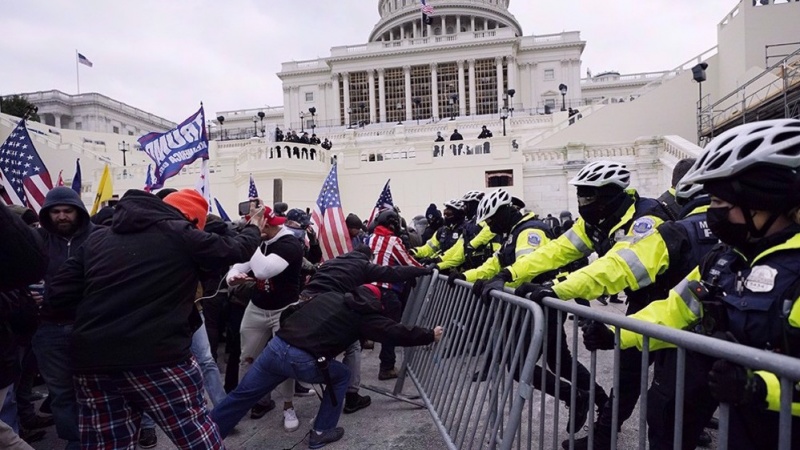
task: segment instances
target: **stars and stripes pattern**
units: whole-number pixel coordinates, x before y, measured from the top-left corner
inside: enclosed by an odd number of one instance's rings
[[[425,0],[421,0],[421,9],[422,13],[429,16],[434,14],[434,10],[432,6]]]
[[[212,201],[210,193],[210,185],[209,176],[208,159],[203,159],[202,161],[201,174],[199,179],[195,186],[195,190],[199,192],[206,200],[208,205],[208,213],[212,213]]]
[[[253,178],[251,173],[250,177],[248,195],[249,199],[254,199],[259,197],[257,189]]]
[[[35,148],[25,125],[25,119],[22,119],[14,129],[0,148],[0,183],[5,189],[1,196],[3,201],[7,204],[24,205],[38,212],[44,203],[46,194],[52,189],[53,184],[49,173]]]
[[[90,60],[80,53],[77,54],[78,62],[79,63],[89,67],[93,67],[93,63]]]
[[[393,200],[390,188],[390,178],[386,183],[372,211],[367,223],[371,224],[374,218],[382,211],[386,209],[393,208],[394,206]]]
[[[338,176],[337,165],[334,163],[324,182],[312,213],[312,221],[317,229],[317,233],[324,260],[328,260],[352,250],[352,245],[342,209],[338,183]]]
[[[153,187],[152,171],[151,170],[152,166],[149,164],[148,166],[145,184],[144,191],[148,192],[148,193],[152,191]]]

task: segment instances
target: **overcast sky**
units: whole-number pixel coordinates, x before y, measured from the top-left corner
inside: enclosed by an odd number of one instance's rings
[[[127,1],[87,0],[1,0],[0,29],[5,37],[0,42],[0,95],[54,89],[76,94],[75,49],[94,62],[94,68],[80,67],[81,92],[98,92],[173,121],[181,122],[204,100],[208,117],[218,111],[282,105],[283,94],[277,73],[282,62],[329,56],[330,46],[364,44],[379,17],[376,0],[145,0]],[[526,36],[579,30],[587,45],[582,58],[584,75],[588,66],[594,74],[613,69],[625,73],[670,70],[716,44],[716,24],[737,5],[735,0],[512,0],[510,9],[520,23]],[[429,0],[435,9],[438,0]]]

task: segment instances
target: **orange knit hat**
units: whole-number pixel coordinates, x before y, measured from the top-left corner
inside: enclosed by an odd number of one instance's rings
[[[191,189],[183,189],[166,196],[163,201],[168,204],[176,208],[184,214],[188,220],[196,225],[198,229],[203,230],[205,226],[208,212],[208,204],[204,197],[198,191]]]

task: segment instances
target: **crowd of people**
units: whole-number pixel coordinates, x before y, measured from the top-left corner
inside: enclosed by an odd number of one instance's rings
[[[299,135],[293,130],[289,130],[286,134],[277,126],[274,133],[275,142],[283,142],[300,143],[312,145],[319,145],[326,150],[330,150],[332,147],[332,142],[325,138],[324,140],[320,140],[315,133],[310,134],[304,131]]]
[[[800,120],[776,120],[739,126],[716,137],[697,160],[688,159],[676,164],[671,186],[659,199],[643,198],[630,185],[631,173],[624,164],[605,160],[587,163],[570,182],[577,189],[578,218],[567,211],[542,217],[505,189],[473,191],[429,208],[407,224],[398,207],[382,209],[370,224],[350,213],[345,220],[353,251],[325,262],[308,210],[251,199],[249,213],[233,224],[209,214],[206,200],[194,190],[129,191],[115,204],[90,217],[76,192],[60,186],[50,191],[40,212],[0,206],[0,335],[0,359],[0,399],[15,394],[19,411],[0,415],[0,445],[29,450],[21,436],[34,441],[31,431],[53,425],[68,449],[155,447],[157,425],[178,448],[218,448],[245,415],[258,419],[281,403],[284,428],[290,433],[300,428],[292,397],[311,394],[308,383],[326,386],[306,443],[318,449],[345,436],[338,418],[370,407],[371,398],[360,394],[362,349],[381,343],[378,379],[390,380],[398,376],[395,346],[429,345],[440,340],[446,330],[403,326],[399,320],[416,278],[440,271],[451,287],[459,280],[471,283],[474,295],[489,304],[492,291],[511,286],[518,296],[540,303],[546,298],[576,301],[584,305],[624,293],[630,317],[705,334],[762,349],[798,357],[800,276],[797,268],[800,234],[797,211],[800,206]],[[780,383],[773,373],[686,351],[686,397],[692,399],[683,412],[682,449],[709,443],[705,430],[720,402],[731,403],[730,448],[777,448]],[[581,430],[592,407],[599,409],[593,437],[594,449],[611,448],[614,397],[618,399],[619,426],[633,414],[640,391],[643,337],[623,329],[617,345],[614,331],[601,323],[582,321],[584,344],[591,351],[620,348],[619,392],[592,382],[591,372],[578,361],[576,385],[571,384],[572,356],[555,310],[548,309],[548,360],[534,372],[533,386],[561,399],[575,412],[568,429]],[[673,448],[677,351],[665,343],[650,339],[650,351],[656,352],[653,384],[646,395],[649,448]],[[35,411],[31,385],[38,371],[48,388],[49,415]],[[228,355],[224,377],[217,366],[222,338]],[[471,376],[474,383],[485,382],[490,368],[485,365]],[[800,442],[800,422],[792,419],[792,443]],[[575,449],[590,448],[588,435],[574,441]]]

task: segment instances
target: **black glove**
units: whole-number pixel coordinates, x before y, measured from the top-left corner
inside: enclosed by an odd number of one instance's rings
[[[750,370],[737,364],[722,360],[717,360],[713,365],[709,375],[709,387],[712,395],[721,402],[742,405],[750,404],[765,407],[767,390],[763,379],[755,374]]]
[[[515,296],[526,298],[533,301],[538,304],[541,304],[543,297],[551,297],[558,298],[557,294],[552,289],[552,284],[524,283],[515,290]]]
[[[614,332],[602,323],[594,321],[583,329],[583,340],[585,348],[590,351],[601,350],[610,350],[614,348],[615,342],[615,336]]]
[[[455,280],[459,279],[460,280],[466,280],[465,274],[456,272],[451,272],[448,277],[447,282],[448,286],[453,287],[455,286]]]
[[[488,304],[491,300],[490,292],[493,290],[498,290],[502,291],[504,288],[506,283],[513,280],[511,273],[508,270],[504,269],[490,280],[481,285],[480,297],[484,304]],[[472,292],[476,292],[475,287]]]
[[[484,285],[485,285],[487,281],[485,280],[476,280],[473,285],[472,290],[472,294],[480,298],[481,294],[483,291]]]
[[[435,269],[438,270],[438,263],[436,262],[429,262],[431,263],[424,264],[424,266],[432,271]]]

